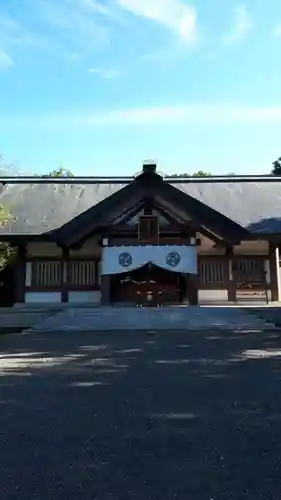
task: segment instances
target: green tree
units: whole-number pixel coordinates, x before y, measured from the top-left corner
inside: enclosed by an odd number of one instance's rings
[[[68,169],[67,169],[62,166],[59,167],[59,168],[50,172],[49,174],[43,176],[46,177],[73,177],[73,173]]]
[[[213,175],[209,172],[206,172],[202,170],[200,170],[192,174],[185,173],[177,174],[166,175],[166,178],[178,178],[195,177],[204,177],[211,176]]]
[[[0,271],[6,266],[10,259],[14,254],[14,250],[8,243],[4,242],[0,242]],[[10,213],[4,208],[2,204],[0,206],[0,226],[1,228],[5,226],[11,219],[12,217]]]
[[[281,176],[281,157],[280,157],[275,161],[273,163],[273,168],[271,172],[272,174],[277,176]]]
[[[0,204],[0,227],[4,227],[9,221],[11,218],[11,217],[10,213],[6,210],[2,204]]]
[[[13,248],[9,244],[5,242],[0,242],[0,271],[5,267],[15,253]],[[13,165],[8,165],[4,160],[3,156],[0,153],[0,175],[6,176],[13,175],[18,175],[17,168]],[[7,208],[0,204],[0,228],[3,228],[12,218],[12,216]],[[1,183],[0,185],[0,193],[5,188]]]
[[[213,175],[209,172],[203,171],[204,170],[199,170],[199,171],[192,174],[192,177],[208,177]]]

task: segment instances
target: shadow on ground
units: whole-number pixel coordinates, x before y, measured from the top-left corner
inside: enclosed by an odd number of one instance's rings
[[[252,315],[257,316],[279,327],[281,327],[281,306],[276,306],[278,307],[259,307],[245,308],[247,312],[251,314]]]
[[[1,461],[0,476],[1,500],[51,499],[170,500],[280,499],[281,487],[280,452],[281,425],[280,375],[281,347],[279,331],[267,333],[171,332],[153,334],[133,332],[123,332],[6,336],[1,338],[0,373],[0,430]]]

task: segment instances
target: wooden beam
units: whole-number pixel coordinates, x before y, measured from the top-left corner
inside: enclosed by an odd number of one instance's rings
[[[100,231],[110,225],[122,214],[133,208],[144,199],[144,194],[140,183],[136,179],[133,183],[124,187],[96,205],[93,206],[70,221],[60,228],[53,232],[53,237],[63,246],[71,246],[76,243],[83,242],[90,237],[89,235]]]
[[[205,236],[209,239],[214,242],[216,247],[223,248],[225,248],[229,246],[229,243],[218,236],[214,233],[203,226],[200,226],[198,230],[201,234]]]
[[[151,196],[149,196],[145,198],[144,203],[144,215],[152,215],[153,213],[154,205],[153,200]]]
[[[26,245],[19,245],[17,249],[17,255],[15,265],[15,303],[25,303],[25,293],[26,287],[25,283],[26,269]]]
[[[198,274],[194,275],[195,274],[190,274],[186,276],[186,294],[188,301],[189,305],[198,305],[199,303],[199,278]]]
[[[226,248],[225,257],[225,273],[227,285],[228,295],[228,301],[231,302],[236,302],[236,287],[235,283],[233,279],[233,260],[234,254],[233,247],[228,247]]]
[[[144,207],[145,206],[144,201],[142,201],[132,207],[131,207],[123,213],[116,217],[116,220],[121,222],[114,223],[116,222],[112,222],[112,224],[113,226],[119,224],[124,224],[127,222],[141,211]]]
[[[100,286],[101,292],[101,304],[104,305],[110,305],[111,301],[111,277],[108,275],[102,275],[101,278],[101,288]]]
[[[171,235],[182,233],[186,235],[187,231],[189,231],[189,227],[185,224],[179,224],[173,223],[175,224],[164,225],[166,226],[160,226],[159,231],[160,229],[160,234],[173,234]],[[124,224],[119,224],[115,226],[112,226],[108,234],[115,235],[113,234],[120,235],[120,233],[128,235],[133,234],[138,234],[138,225],[131,225],[131,226]],[[193,236],[194,231],[190,228],[190,232],[191,234],[188,235]]]
[[[270,277],[271,299],[273,301],[277,301],[279,302],[281,298],[279,268],[279,247],[275,244],[270,243],[269,248],[269,261]]]
[[[61,300],[64,304],[68,302],[69,280],[69,248],[65,247],[62,247],[61,268]]]
[[[169,204],[183,217],[190,216],[199,225],[203,224],[203,225],[220,234],[224,240],[229,242],[229,244],[234,244],[238,243],[247,236],[248,231],[232,220],[208,206],[199,200],[168,184],[162,183],[158,187],[158,192],[162,199],[169,200]]]

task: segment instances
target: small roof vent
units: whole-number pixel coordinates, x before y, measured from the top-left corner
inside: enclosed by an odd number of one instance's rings
[[[157,166],[155,161],[151,160],[148,160],[143,163],[143,170],[142,168],[143,173],[147,174],[150,173],[156,173]]]

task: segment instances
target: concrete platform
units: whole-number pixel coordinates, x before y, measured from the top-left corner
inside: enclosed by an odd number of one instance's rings
[[[78,308],[69,308],[40,321],[32,329],[32,331],[84,331],[107,330],[203,330],[211,329],[234,330],[262,330],[273,326],[264,319],[248,313],[242,309],[230,307],[198,307],[168,307],[158,308],[114,307],[86,308],[82,307]]]
[[[66,333],[60,335],[36,334],[6,336],[1,339],[0,376],[1,397],[0,432],[1,465],[0,474],[1,500],[276,500],[280,500],[280,469],[281,457],[280,338],[278,332],[264,335],[259,333],[235,334],[227,331],[190,333],[171,330],[151,336],[133,330],[124,332]]]

